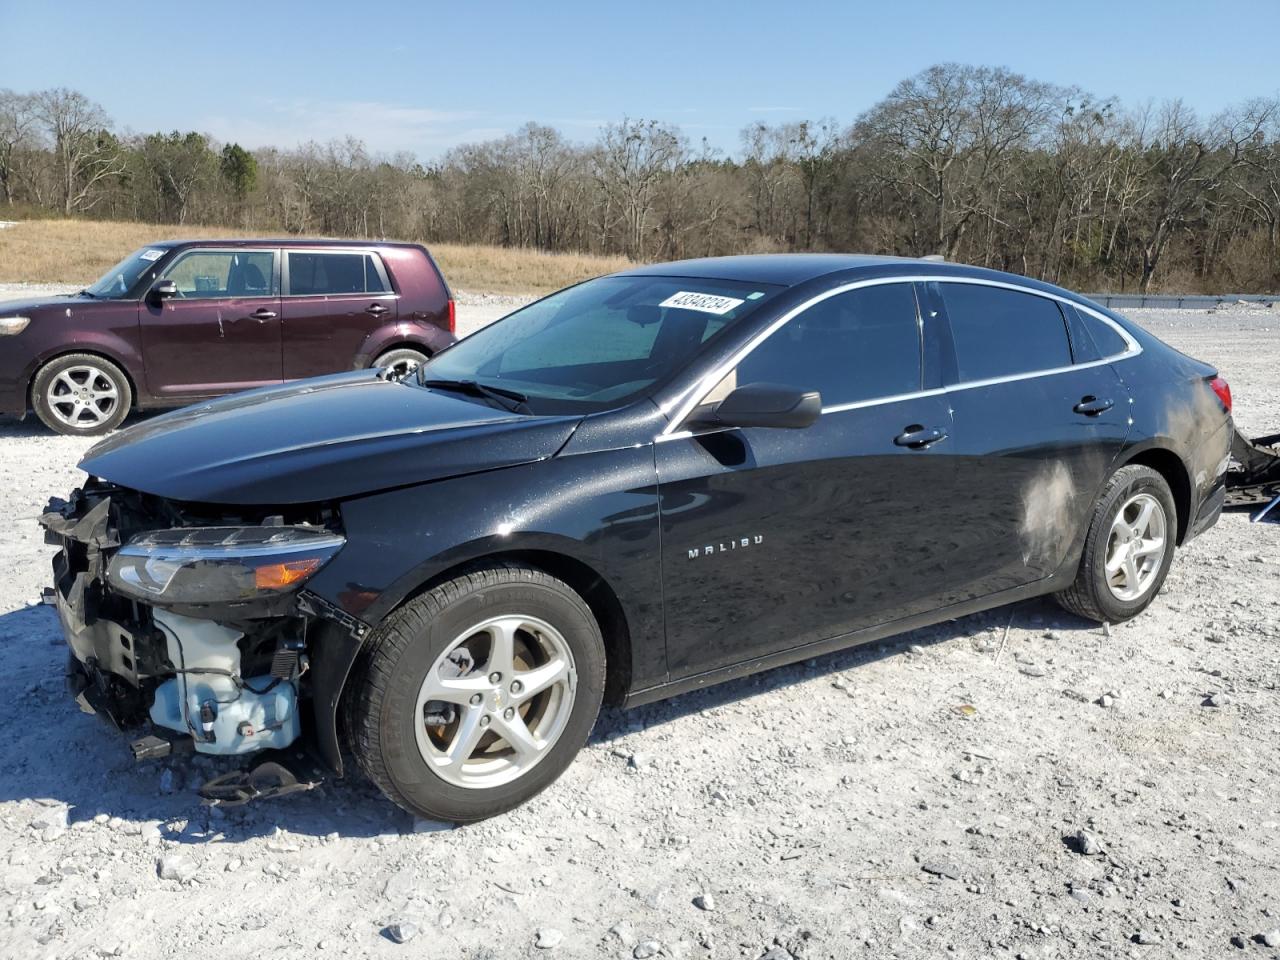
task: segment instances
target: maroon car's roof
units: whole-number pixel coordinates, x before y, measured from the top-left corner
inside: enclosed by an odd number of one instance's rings
[[[422,244],[403,241],[377,240],[363,240],[336,238],[297,237],[283,238],[265,237],[261,238],[209,238],[168,240],[147,244],[150,248],[169,249],[192,245],[215,246],[310,246],[325,247],[330,246],[353,247],[418,247]]]

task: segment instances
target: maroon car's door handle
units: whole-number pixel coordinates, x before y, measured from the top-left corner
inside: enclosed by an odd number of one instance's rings
[[[254,319],[260,322],[264,322],[268,320],[273,319],[277,316],[277,313],[265,308],[259,308],[253,312],[250,316]]]
[[[915,424],[905,428],[904,432],[894,438],[894,443],[899,446],[907,447],[911,449],[923,449],[946,438],[948,433],[943,429],[936,427],[928,428]]]
[[[1073,408],[1074,412],[1087,416],[1097,416],[1114,407],[1114,401],[1107,399],[1102,399],[1089,395],[1084,397]]]
[[[375,316],[379,316],[388,312],[388,308],[380,304],[374,303],[366,309],[366,312]]]

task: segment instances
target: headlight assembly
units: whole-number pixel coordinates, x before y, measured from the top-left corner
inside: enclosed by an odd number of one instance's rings
[[[301,526],[249,526],[233,527],[180,528],[148,532],[133,538],[118,551],[109,564],[107,576],[112,586],[126,595],[160,604],[198,604],[240,602],[272,597],[291,591],[317,572],[345,543],[344,537],[323,529]]]
[[[5,335],[15,335],[22,332],[26,328],[30,322],[30,318],[23,316],[10,316],[6,317],[0,317],[0,336]]]

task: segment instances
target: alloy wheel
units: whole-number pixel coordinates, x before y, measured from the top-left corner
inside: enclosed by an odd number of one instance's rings
[[[457,637],[432,665],[421,686],[415,706],[414,731],[421,757],[442,779],[456,786],[477,789],[496,787],[519,778],[540,761],[560,738],[572,712],[577,678],[573,656],[563,634],[541,619],[518,615],[506,615],[488,619]]]
[[[1148,493],[1138,493],[1126,500],[1113,520],[1109,536],[1105,567],[1105,574],[1108,586],[1114,596],[1121,601],[1134,601],[1144,596],[1155,581],[1160,571],[1168,544],[1168,525],[1165,511],[1158,499]]]
[[[105,371],[95,365],[82,364],[68,367],[54,376],[46,390],[46,399],[50,410],[60,422],[77,429],[91,428],[108,420],[115,412],[120,401],[119,387]]]

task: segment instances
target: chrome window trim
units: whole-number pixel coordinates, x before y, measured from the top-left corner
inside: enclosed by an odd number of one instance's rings
[[[333,246],[318,246],[314,247],[281,247],[282,258],[281,269],[282,299],[323,297],[329,299],[356,298],[360,299],[377,298],[392,298],[399,299],[400,294],[396,290],[391,279],[391,275],[378,251],[372,248]],[[316,254],[363,255],[372,257],[375,268],[388,289],[384,291],[372,292],[315,293],[302,293],[284,292],[289,285],[284,281],[289,277],[288,263],[289,255],[294,253],[299,254]]]
[[[873,406],[1051,375],[1098,366],[1134,357],[1142,353],[1142,347],[1130,333],[1109,317],[1090,307],[1064,296],[1005,281],[931,274],[872,278],[850,282],[822,293],[784,313],[750,340],[729,359],[661,408],[664,414],[675,411],[669,423],[654,440],[661,441],[692,436],[692,432],[681,428],[685,420],[707,394],[762,342],[796,316],[828,298],[860,288],[891,283],[965,283],[1007,289],[1064,303],[1109,325],[1122,337],[1128,348],[1123,352],[1094,361],[955,384],[940,388],[823,407],[822,414]]]

